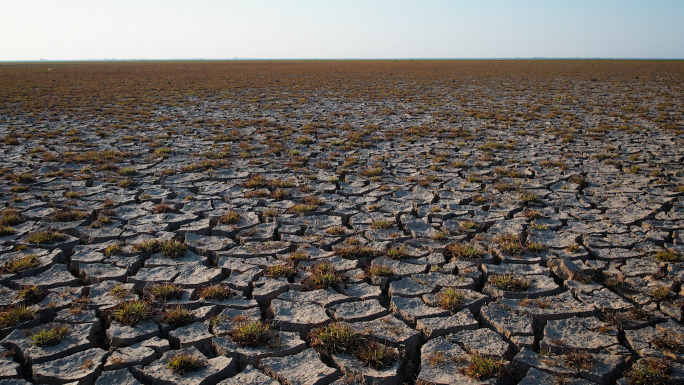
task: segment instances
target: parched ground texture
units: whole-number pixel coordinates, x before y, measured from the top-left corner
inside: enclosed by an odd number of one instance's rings
[[[268,384],[613,384],[684,383],[683,268],[684,206],[684,61],[411,61],[0,63],[0,384]]]

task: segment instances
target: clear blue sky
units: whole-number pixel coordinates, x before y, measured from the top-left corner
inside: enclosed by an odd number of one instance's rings
[[[343,0],[337,1],[315,0],[197,0],[191,1],[153,0],[2,0],[0,21],[0,61],[49,59],[54,60],[114,59],[255,58],[485,58],[534,57],[684,58],[684,0],[477,0],[463,1]]]

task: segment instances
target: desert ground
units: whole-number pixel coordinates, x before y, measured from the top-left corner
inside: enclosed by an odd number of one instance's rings
[[[0,385],[50,384],[145,385],[512,384],[684,384],[684,244],[684,62],[587,60],[433,61],[377,61],[53,62],[0,64]]]

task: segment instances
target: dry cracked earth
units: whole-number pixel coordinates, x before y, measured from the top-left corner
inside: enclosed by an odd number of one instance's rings
[[[681,63],[613,63],[587,62],[574,63],[473,64],[403,63],[393,69],[372,67],[395,63],[332,63],[331,75],[276,62],[251,77],[275,76],[279,81],[249,88],[150,101],[146,110],[125,113],[85,104],[80,114],[67,106],[29,109],[25,105],[31,94],[3,98],[0,126],[2,224],[0,230],[0,384],[257,384],[639,384],[684,383],[683,269],[684,191]],[[4,82],[27,84],[14,72],[25,71],[55,78],[74,76],[68,64],[3,68]],[[387,95],[353,94],[343,85],[363,76],[376,88],[389,83]],[[313,75],[322,77],[320,88],[299,99],[293,86]],[[337,94],[331,93],[325,76],[332,76]],[[479,66],[497,66],[494,71],[479,74]],[[422,89],[417,98],[401,92]],[[534,66],[546,66],[543,75],[532,71]],[[149,76],[166,83],[165,74]]]

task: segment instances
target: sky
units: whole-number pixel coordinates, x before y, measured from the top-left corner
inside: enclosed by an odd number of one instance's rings
[[[560,58],[667,58],[684,59],[684,0],[414,0],[221,0],[0,0],[0,61],[40,60],[161,59],[227,59],[240,58],[263,59],[505,58],[555,57]]]

